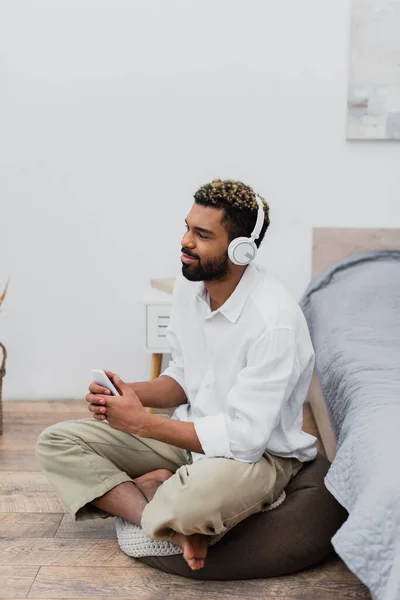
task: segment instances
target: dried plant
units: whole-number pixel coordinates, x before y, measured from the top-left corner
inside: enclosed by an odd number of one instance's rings
[[[0,290],[0,311],[1,309],[2,304],[4,301],[7,293],[9,281],[8,280],[5,286],[3,291]]]

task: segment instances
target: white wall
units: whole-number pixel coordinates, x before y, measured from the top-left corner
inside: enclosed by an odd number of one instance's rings
[[[350,1],[246,0],[57,0],[2,0],[0,7],[0,281],[12,277],[9,292],[0,320],[0,336],[9,350],[8,372],[3,384],[6,398],[84,398],[92,367],[113,369],[129,381],[148,378],[149,357],[144,353],[144,325],[142,300],[149,278],[174,276],[180,268],[180,239],[196,188],[216,177],[244,180],[267,198],[271,206],[271,226],[258,257],[299,299],[310,278],[312,226],[400,226],[400,145],[386,142],[345,142]]]

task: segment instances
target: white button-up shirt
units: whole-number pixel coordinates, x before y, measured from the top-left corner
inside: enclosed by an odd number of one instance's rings
[[[211,312],[208,291],[203,282],[189,282],[180,273],[174,286],[170,323],[165,330],[173,358],[162,375],[174,378],[185,391],[188,402],[175,410],[172,418],[192,422],[205,454],[192,453],[193,461],[209,457],[223,457],[251,463],[259,461],[265,451],[284,457],[294,457],[303,462],[313,460],[317,456],[316,437],[302,431],[303,417],[303,405],[306,399],[314,366],[315,356],[305,318],[298,304],[279,282],[257,264],[250,262],[234,291],[224,304]]]

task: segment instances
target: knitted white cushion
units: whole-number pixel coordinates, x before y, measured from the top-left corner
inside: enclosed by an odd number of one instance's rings
[[[148,538],[140,527],[117,516],[116,523],[116,532],[119,545],[122,551],[130,556],[138,558],[148,556],[165,556],[181,554],[183,552],[181,548],[167,541],[162,541],[152,540]],[[282,504],[286,497],[285,491],[283,491],[276,501],[264,508],[261,512],[270,511]],[[222,533],[214,536],[209,536],[208,545],[211,546],[215,544],[231,529],[229,528]]]

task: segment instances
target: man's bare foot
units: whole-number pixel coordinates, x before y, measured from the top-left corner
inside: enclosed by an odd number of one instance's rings
[[[158,488],[163,483],[173,475],[173,473],[166,469],[159,469],[145,474],[133,480],[134,483],[149,502],[152,500]]]
[[[180,533],[175,533],[172,537],[171,542],[183,549],[183,556],[189,566],[193,570],[197,570],[203,568],[205,563],[205,559],[207,555],[208,547],[206,536],[199,534],[194,534],[187,536]]]
[[[196,570],[204,567],[205,559],[207,555],[208,547],[206,536],[198,534],[186,536],[180,533],[175,533],[171,540],[172,543],[180,547],[183,551],[183,556],[191,569]],[[158,488],[168,479],[174,474],[166,469],[159,469],[143,475],[133,480],[133,481],[143,495],[144,495],[148,502],[152,500]]]

